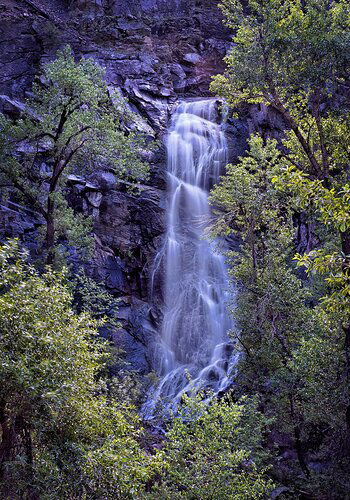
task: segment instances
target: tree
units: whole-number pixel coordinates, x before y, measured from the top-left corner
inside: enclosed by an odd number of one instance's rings
[[[347,456],[350,452],[350,394],[349,390],[350,378],[350,255],[339,251],[339,245],[336,240],[332,246],[325,245],[321,248],[304,255],[296,254],[295,259],[300,267],[305,267],[309,276],[316,274],[323,276],[327,284],[327,292],[321,299],[319,312],[331,332],[340,328],[344,334],[344,338],[337,336],[338,344],[343,345],[343,356],[339,352],[344,367],[343,371],[346,383],[339,407],[345,415],[346,429],[342,449]],[[321,180],[312,180],[304,173],[292,167],[285,167],[279,176],[273,177],[272,181],[279,190],[292,193],[295,210],[313,209],[320,222],[336,234],[345,235],[350,229],[350,184],[345,184],[341,187],[328,189]]]
[[[335,251],[337,230],[341,226],[347,228],[349,223],[348,189],[345,185],[342,193],[327,189],[320,180],[310,180],[307,175],[289,166],[279,151],[276,140],[264,140],[257,135],[250,137],[246,154],[236,165],[228,165],[226,174],[212,192],[210,198],[218,216],[213,229],[215,235],[226,235],[236,231],[241,239],[240,251],[229,253],[230,274],[239,290],[232,311],[236,325],[233,335],[243,354],[238,367],[237,388],[238,394],[259,394],[264,414],[273,418],[271,429],[292,436],[299,463],[311,492],[320,486],[313,483],[308,456],[312,450],[319,461],[332,454],[332,479],[322,476],[324,494],[343,495],[349,485],[349,479],[342,469],[342,457],[347,448],[347,424],[344,418],[349,400],[347,362],[343,328],[347,328],[349,317],[349,279],[343,268],[344,258]],[[295,253],[293,214],[302,208],[314,223],[318,219],[327,226],[322,232],[323,248],[302,256]],[[301,266],[307,266],[309,279],[299,277],[293,259]],[[326,282],[320,281],[319,275],[325,275]]]
[[[205,500],[215,498],[219,499],[246,500],[263,498],[273,487],[272,482],[265,476],[266,468],[256,465],[253,455],[257,454],[261,439],[261,432],[265,422],[263,416],[259,414],[254,402],[242,401],[240,405],[229,401],[219,401],[214,397],[209,404],[202,400],[203,394],[192,397],[184,396],[178,414],[173,417],[170,428],[167,433],[163,450],[164,458],[162,471],[148,498]]]
[[[236,231],[242,240],[239,252],[230,252],[230,275],[238,286],[238,295],[232,311],[238,329],[234,336],[244,354],[239,366],[242,393],[261,394],[266,413],[284,418],[284,429],[294,435],[294,445],[300,465],[305,474],[309,475],[301,440],[301,434],[304,423],[304,412],[296,409],[302,407],[298,391],[302,382],[292,364],[295,353],[302,338],[308,338],[314,328],[312,316],[304,304],[310,293],[288,265],[293,255],[293,215],[287,196],[277,190],[271,180],[280,167],[280,156],[275,140],[268,140],[265,145],[262,138],[257,135],[250,138],[247,153],[236,165],[228,165],[226,174],[211,193],[211,202],[216,208],[218,218],[215,223],[214,232],[221,235]]]
[[[316,219],[322,248],[308,256],[297,256],[298,262],[309,267],[311,278],[316,273],[326,275],[323,291],[322,307],[312,310],[317,330],[303,346],[317,345],[313,352],[316,357],[323,345],[326,360],[332,351],[335,356],[331,371],[334,382],[328,386],[333,396],[334,414],[343,415],[343,424],[340,431],[345,443],[338,454],[350,455],[350,399],[346,386],[349,380],[350,312],[347,298],[350,268],[350,233],[348,219],[348,196],[349,153],[347,142],[350,136],[348,87],[350,72],[349,48],[350,38],[350,4],[343,0],[247,0],[224,0],[221,5],[229,26],[235,31],[233,47],[226,58],[227,68],[225,73],[214,78],[212,89],[225,97],[235,110],[243,102],[269,106],[282,116],[286,129],[276,149],[277,161],[275,174],[268,180],[270,186],[274,177],[275,189],[279,186],[282,192],[288,193],[287,209],[297,214],[304,210],[311,221]],[[342,392],[347,395],[347,404],[334,389],[336,379],[341,380]],[[312,303],[320,298],[319,290],[314,287]],[[265,232],[260,232],[257,237],[260,242],[265,238]],[[327,327],[329,331],[329,341],[325,343]],[[329,342],[335,342],[337,347],[332,349]],[[326,393],[325,384],[319,394]],[[318,405],[316,397],[311,404]],[[296,354],[302,365],[298,350]],[[304,355],[311,351],[305,348]]]
[[[350,7],[346,0],[286,0],[249,0],[245,3],[238,0],[224,0],[221,5],[228,24],[236,33],[234,37],[234,46],[226,59],[227,69],[225,73],[214,78],[213,89],[226,97],[229,103],[235,106],[241,102],[260,103],[271,106],[283,117],[287,128],[291,130],[298,144],[298,159],[302,161],[303,167],[307,165],[311,174],[318,178],[327,178],[332,164],[330,156],[332,146],[325,129],[324,110],[329,108],[330,103],[336,106],[337,112],[345,118],[349,102],[344,94],[350,74],[350,61],[348,49],[350,41],[349,21]],[[345,103],[346,109],[340,108]]]
[[[64,188],[69,172],[88,173],[98,166],[113,168],[117,175],[134,179],[144,178],[147,174],[147,168],[140,158],[140,152],[144,144],[142,137],[128,128],[127,123],[134,120],[132,113],[128,111],[125,101],[117,91],[110,92],[104,79],[104,70],[90,59],[82,59],[76,63],[70,48],[66,47],[63,51],[58,52],[57,59],[43,66],[43,74],[41,81],[33,84],[32,95],[26,102],[26,110],[23,117],[13,124],[0,115],[0,128],[1,172],[6,181],[16,189],[25,199],[45,220],[44,248],[47,254],[47,262],[52,263],[54,259],[54,247],[61,232],[74,232],[75,225],[76,240],[80,239],[85,228],[80,228],[64,198]]]
[[[27,263],[26,256],[15,241],[0,247],[0,493],[5,498],[154,498],[161,494],[163,498],[211,498],[261,498],[273,485],[265,478],[262,463],[265,456],[260,447],[261,435],[266,420],[256,411],[255,401],[245,401],[237,405],[231,401],[219,402],[214,399],[209,405],[199,398],[184,398],[183,407],[169,424],[163,448],[151,454],[144,451],[140,444],[145,437],[135,410],[122,400],[116,400],[101,375],[109,356],[107,343],[98,336],[97,326],[101,325],[86,312],[76,313],[72,307],[72,296],[63,274],[55,273],[49,268],[41,275]]]
[[[54,498],[131,498],[142,490],[157,462],[143,452],[137,440],[142,430],[135,412],[122,402],[113,400],[100,374],[108,358],[107,344],[98,335],[98,322],[87,313],[76,314],[72,308],[72,297],[62,275],[47,270],[41,277],[26,261],[26,257],[15,242],[0,247],[0,485],[1,495],[5,497]]]
[[[266,0],[249,0],[246,6],[239,0],[224,0],[221,5],[228,24],[236,33],[234,40],[235,44],[226,59],[227,69],[225,73],[214,78],[212,89],[225,97],[233,107],[242,102],[261,103],[272,107],[283,117],[287,131],[282,152],[290,164],[318,179],[323,180],[324,186],[332,188],[334,183],[343,183],[348,168],[349,154],[346,140],[350,137],[350,123],[348,118],[349,102],[346,91],[350,77],[350,60],[348,47],[350,43],[350,4],[345,0]],[[345,255],[350,255],[350,231],[341,231],[342,250]]]

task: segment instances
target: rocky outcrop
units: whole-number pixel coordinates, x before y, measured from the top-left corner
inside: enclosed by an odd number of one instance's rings
[[[228,46],[228,36],[221,23],[221,18],[215,0],[198,1],[192,0],[140,0],[131,2],[122,0],[74,0],[68,4],[63,0],[1,0],[0,9],[1,16],[0,27],[2,47],[0,62],[3,77],[0,83],[0,93],[12,95],[23,95],[38,68],[40,63],[53,56],[58,47],[66,43],[71,44],[77,53],[98,59],[107,69],[107,77],[112,84],[121,87],[134,103],[143,102],[145,107],[152,106],[151,100],[156,98],[162,100],[183,93],[197,95],[207,93],[210,77],[222,69],[222,58]],[[157,112],[162,103],[157,101],[153,104]]]

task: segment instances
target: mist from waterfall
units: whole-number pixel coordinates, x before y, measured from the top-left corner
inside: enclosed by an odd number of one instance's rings
[[[181,102],[174,113],[167,140],[168,166],[168,213],[167,232],[165,242],[156,259],[156,269],[164,272],[164,315],[154,361],[155,368],[161,380],[145,405],[145,413],[151,414],[159,401],[173,406],[190,387],[208,387],[217,392],[226,388],[230,380],[230,373],[235,363],[235,353],[226,333],[233,325],[226,308],[229,297],[227,275],[224,257],[217,251],[216,244],[205,238],[204,232],[211,218],[211,212],[208,203],[208,192],[222,173],[227,160],[227,142],[218,120],[218,102],[214,99]]]

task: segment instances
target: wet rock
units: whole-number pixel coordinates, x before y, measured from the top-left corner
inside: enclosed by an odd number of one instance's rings
[[[91,206],[95,208],[99,208],[103,197],[102,193],[98,191],[93,191],[95,192],[91,192],[87,193],[86,197]]]
[[[186,62],[193,64],[195,64],[201,61],[201,57],[199,54],[195,53],[188,53],[184,55],[183,60]]]

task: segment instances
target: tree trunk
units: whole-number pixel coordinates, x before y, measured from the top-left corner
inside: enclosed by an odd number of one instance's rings
[[[47,265],[52,265],[54,260],[54,255],[55,233],[55,228],[54,211],[55,207],[54,202],[49,196],[47,207],[46,228],[45,246],[47,254],[46,261]]]
[[[297,416],[295,411],[293,394],[289,394],[290,410],[291,418],[293,423],[294,441],[294,445],[297,455],[300,467],[305,476],[308,477],[310,476],[310,472],[306,462],[305,457],[304,451],[301,439],[301,431]]]
[[[36,500],[40,498],[36,491],[34,483],[33,468],[34,463],[33,450],[32,434],[31,429],[27,422],[21,419],[21,423],[23,436],[23,443],[27,459],[28,469],[28,478],[29,478],[27,486],[27,492],[28,500]]]
[[[324,174],[314,154],[310,145],[304,137],[296,122],[282,102],[277,95],[278,94],[273,94],[273,102],[271,104],[283,117],[288,127],[293,131],[297,138],[308,159],[313,172],[314,176],[319,179],[324,179]]]
[[[55,231],[55,202],[54,198],[60,178],[67,164],[64,160],[60,160],[55,163],[53,170],[53,174],[50,183],[49,193],[47,202],[46,223],[46,232],[45,245],[47,254],[46,263],[49,265],[53,264],[54,260]]]

